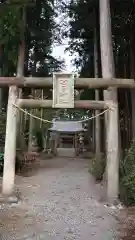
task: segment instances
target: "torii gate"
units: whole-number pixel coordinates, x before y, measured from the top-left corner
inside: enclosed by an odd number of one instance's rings
[[[20,47],[18,62],[17,73],[17,77],[0,77],[0,87],[9,86],[9,93],[7,113],[6,136],[5,144],[4,165],[3,180],[2,191],[4,195],[10,195],[13,193],[15,176],[15,168],[16,146],[17,124],[17,115],[18,111],[17,106],[23,108],[25,107],[30,108],[53,108],[51,107],[59,108],[72,108],[99,109],[109,109],[108,114],[108,121],[106,126],[107,130],[106,140],[107,142],[107,199],[110,200],[118,198],[119,188],[119,155],[118,132],[114,120],[114,118],[116,122],[117,116],[117,111],[118,107],[117,104],[110,100],[108,101],[74,101],[73,95],[74,91],[74,87],[82,89],[87,88],[96,88],[94,89],[111,87],[118,88],[135,88],[135,84],[134,79],[119,79],[77,78],[73,78],[72,74],[54,74],[54,78],[38,78],[30,77],[26,78],[23,76],[24,58],[24,43],[22,38],[22,41]],[[29,87],[30,88],[42,88],[47,87],[52,88],[53,85],[53,100],[45,100],[25,99],[21,99],[21,94],[19,94],[19,88]],[[64,89],[65,94],[61,93],[61,86],[60,81],[63,85],[64,82]],[[22,33],[24,29],[24,27],[22,23]],[[24,19],[22,19],[22,20],[24,24]],[[24,18],[24,14],[22,17]]]
[[[51,107],[60,108],[69,108],[102,109],[109,109],[108,114],[107,133],[107,199],[109,200],[114,199],[118,197],[119,187],[119,160],[118,137],[118,133],[115,129],[115,125],[113,120],[117,110],[117,104],[112,101],[74,101],[73,95],[74,91],[74,87],[79,88],[106,88],[110,87],[133,88],[135,87],[134,79],[112,79],[78,78],[73,78],[72,74],[54,74],[54,78],[38,78],[30,77],[26,78],[22,76],[23,61],[22,60],[22,50],[20,47],[20,53],[18,61],[18,70],[17,77],[0,77],[0,87],[9,86],[9,93],[7,113],[6,138],[5,145],[4,166],[3,181],[2,190],[4,195],[8,195],[12,194],[14,188],[15,172],[16,141],[17,127],[17,106],[23,108],[53,108]],[[41,88],[48,87],[52,88],[53,85],[53,100],[44,100],[26,99],[22,99],[18,97],[18,92],[19,88],[25,87],[34,88]],[[65,82],[65,95],[60,95],[60,83],[64,84],[63,83],[63,79]]]

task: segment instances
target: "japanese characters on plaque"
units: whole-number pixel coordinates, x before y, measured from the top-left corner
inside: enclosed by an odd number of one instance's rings
[[[59,74],[55,73],[53,77],[53,107],[56,108],[74,108],[74,76],[71,74]]]

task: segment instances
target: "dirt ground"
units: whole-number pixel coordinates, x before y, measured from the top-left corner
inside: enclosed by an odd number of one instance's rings
[[[43,240],[88,240],[109,240],[118,239],[117,230],[118,223],[117,218],[119,214],[119,210],[107,207],[102,203],[98,201],[103,191],[102,186],[95,184],[93,177],[88,173],[89,161],[85,159],[66,158],[65,156],[53,159],[43,160],[42,159],[40,167],[34,174],[33,176],[26,177],[16,176],[16,184],[20,189],[22,193],[23,199],[18,205],[6,206],[2,205],[0,211],[0,240]],[[70,149],[69,150],[69,154],[71,154]]]

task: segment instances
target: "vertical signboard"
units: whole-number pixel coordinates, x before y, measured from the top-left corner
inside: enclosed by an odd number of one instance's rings
[[[74,75],[72,74],[54,73],[53,76],[53,108],[74,108]]]

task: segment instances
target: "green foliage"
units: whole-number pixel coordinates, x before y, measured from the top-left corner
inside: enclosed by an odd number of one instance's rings
[[[55,38],[55,29],[57,29],[54,19],[55,15],[55,10],[54,1],[52,0],[36,0],[36,2],[35,7],[31,8],[27,8],[27,21],[28,25],[27,30],[28,39],[27,37],[28,43],[28,47],[29,49],[33,48],[34,52],[30,55],[29,59],[30,67],[30,71],[29,73],[33,75],[33,68],[36,64],[36,68],[35,75],[41,77],[47,76],[51,74],[55,71],[59,71],[63,65],[64,63],[61,61],[59,61],[53,57],[52,56],[52,45]]]
[[[80,96],[80,100],[94,100],[95,98],[95,91],[92,89],[87,89],[83,90],[83,91]]]
[[[79,110],[69,109],[60,109],[55,117],[55,119],[59,120],[76,121],[83,120],[88,118],[91,117],[92,113],[90,110],[83,109]]]
[[[104,157],[102,156],[104,155],[101,155],[101,159],[100,161],[96,161],[96,158],[92,158],[90,161],[90,163],[89,172],[93,175],[97,182],[98,181],[102,181],[104,172],[105,172],[105,162],[106,162]]]
[[[34,135],[36,138],[37,144],[37,148],[38,146],[39,151],[42,151],[44,147],[43,136],[43,134],[42,129],[38,128],[34,130]]]
[[[100,15],[99,14],[98,3],[100,1],[94,0],[79,0],[77,1],[71,0],[66,8],[69,14],[70,20],[70,30],[65,31],[65,35],[69,37],[70,41],[70,46],[69,48],[72,54],[77,53],[75,58],[74,63],[78,69],[81,69],[81,74],[86,77],[94,75],[93,67],[94,57],[93,44],[94,46],[94,34],[96,14]],[[129,63],[128,52],[130,41],[130,37],[135,25],[134,11],[135,7],[135,0],[124,0],[122,1],[118,0],[109,1],[111,5],[112,27],[112,33],[114,53],[116,66],[116,74],[120,76],[124,75],[124,70],[123,66],[124,66],[126,62],[127,67]],[[117,66],[119,63],[119,67]]]
[[[135,142],[133,142],[130,148],[126,151],[126,155],[125,156],[124,161],[121,161],[120,166],[120,197],[125,203],[130,205],[131,204],[135,204]]]
[[[7,4],[0,2],[0,16],[1,14],[0,23],[0,54],[1,60],[0,67],[2,70],[2,75],[9,76],[13,76],[16,72],[16,68],[18,56],[18,50],[20,41],[25,40],[25,75],[29,75],[33,73],[38,76],[46,76],[50,75],[54,71],[59,71],[63,66],[63,62],[58,60],[51,56],[52,52],[52,45],[55,37],[54,36],[57,28],[54,19],[55,15],[54,0],[22,0],[24,1],[16,0],[10,0]],[[23,9],[25,9],[25,19],[23,19]]]
[[[4,153],[0,153],[0,163],[1,161],[4,162]]]

